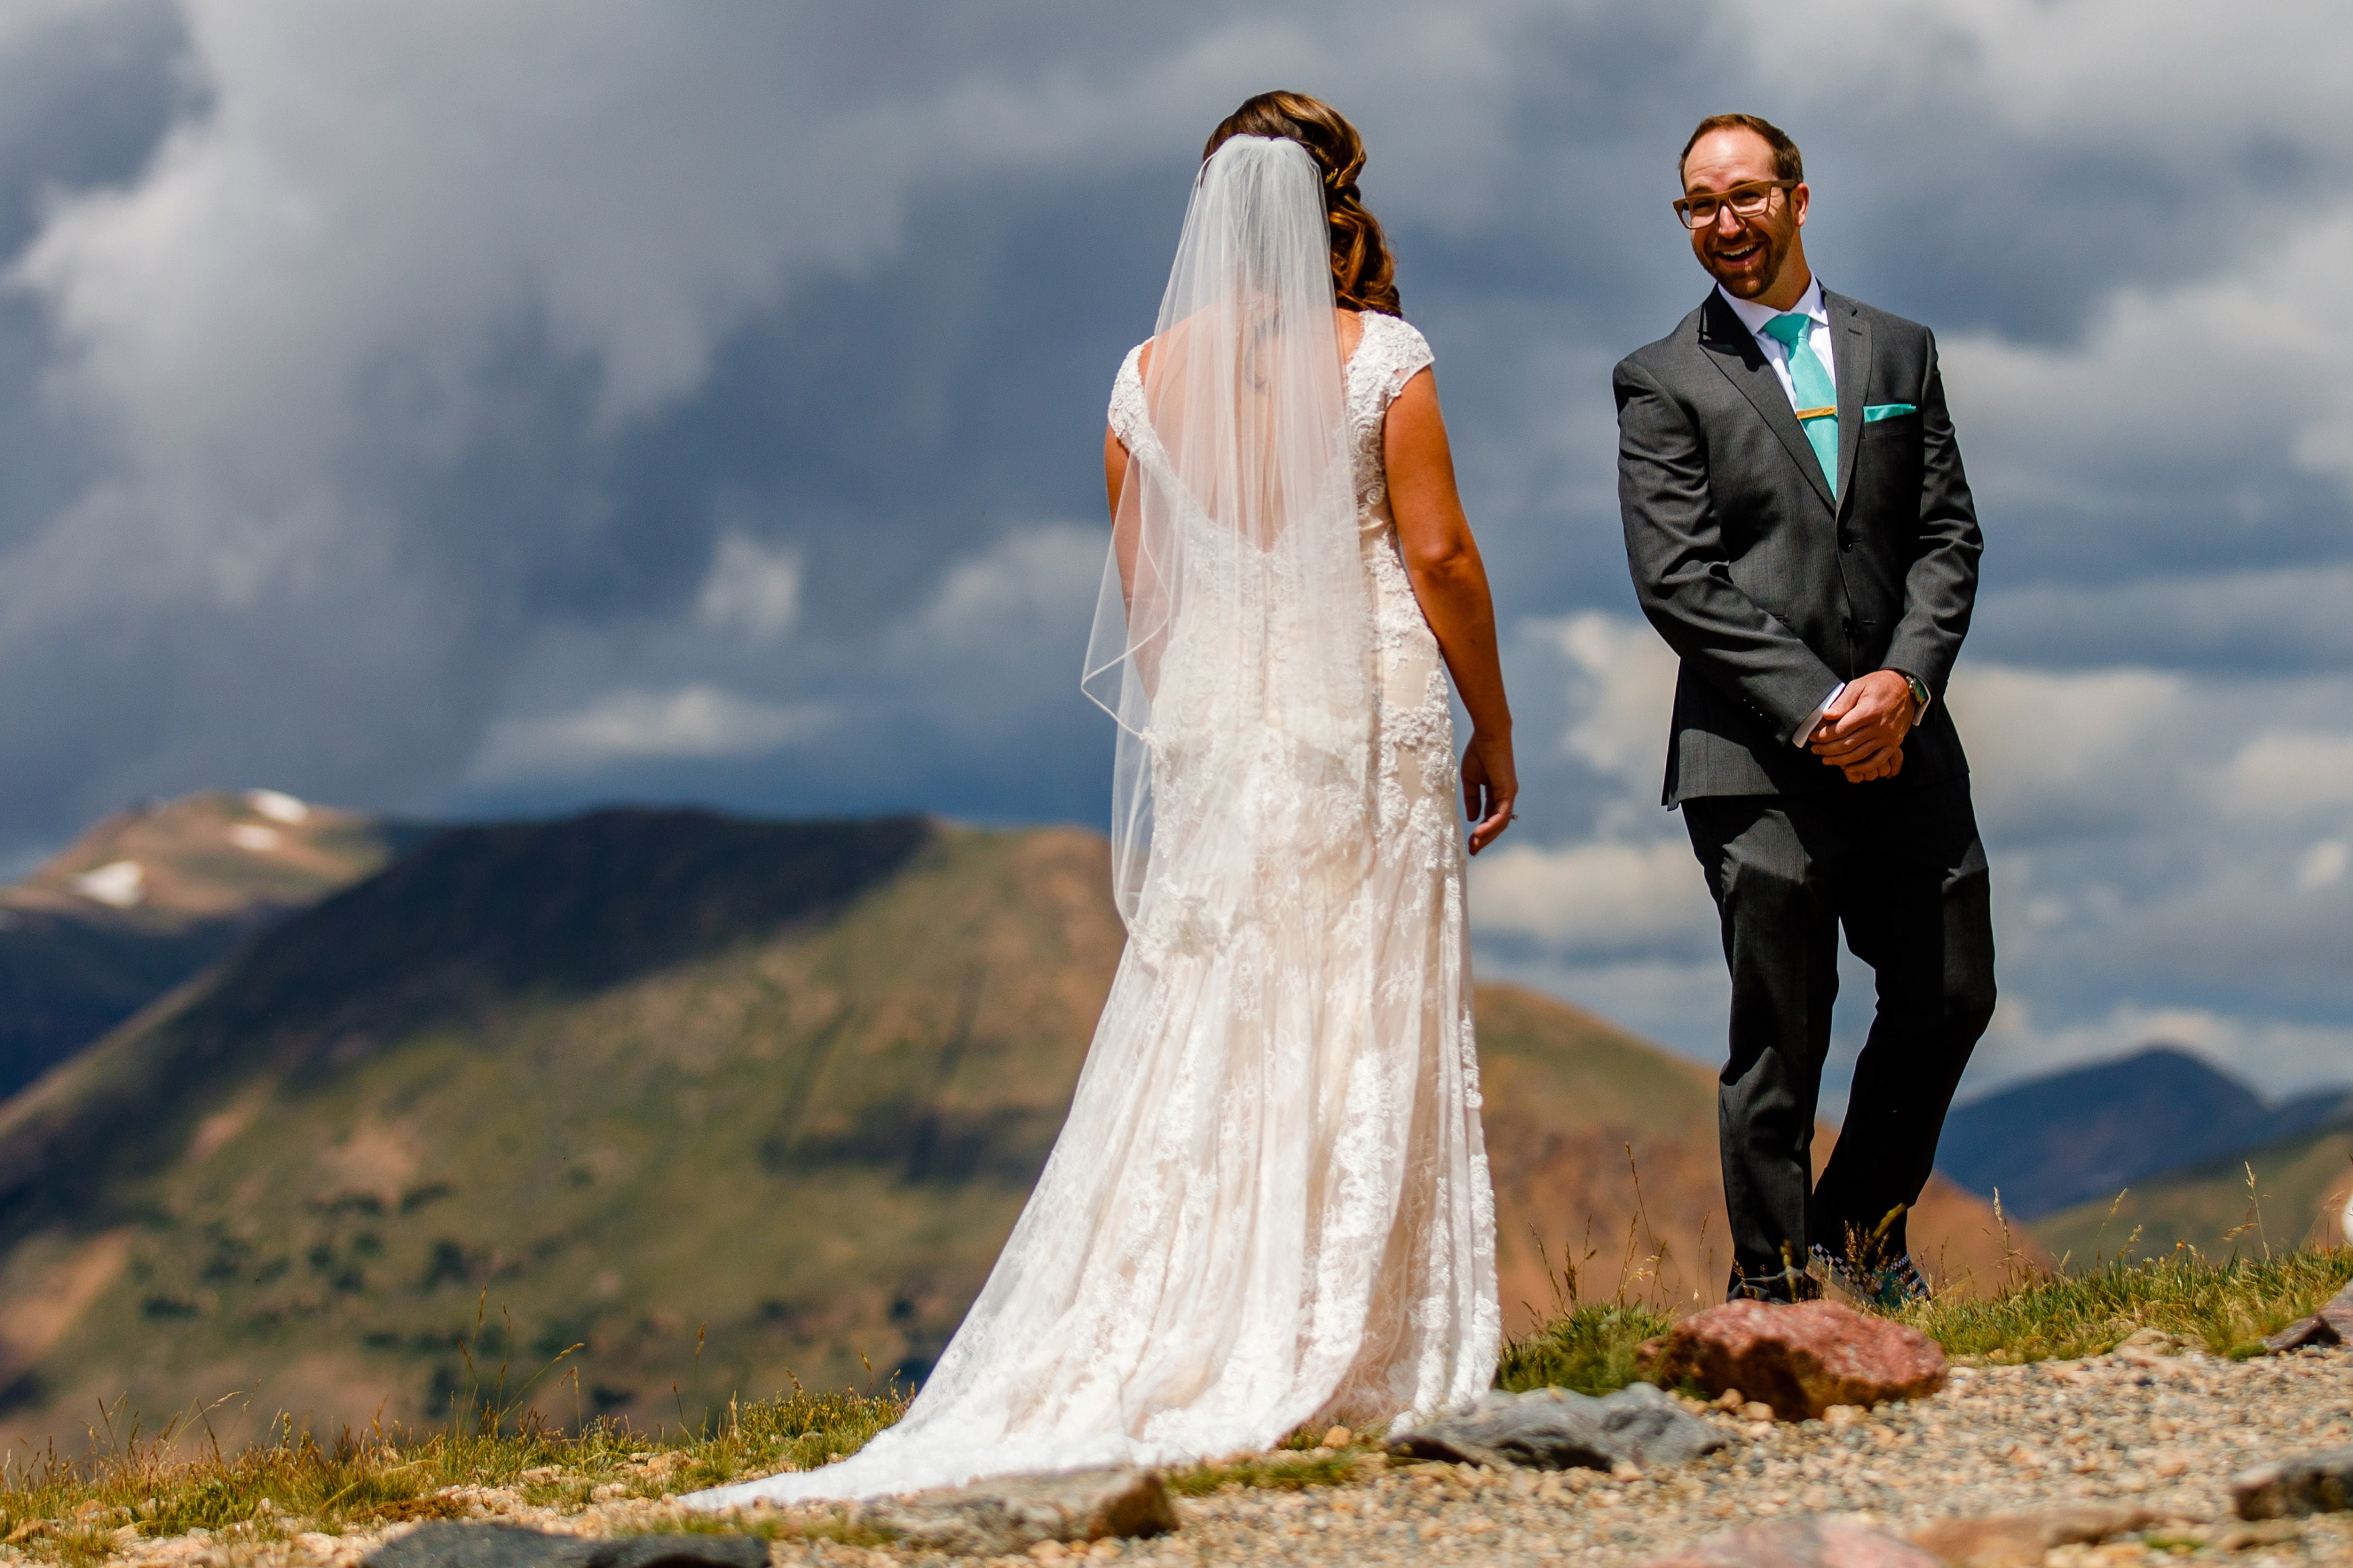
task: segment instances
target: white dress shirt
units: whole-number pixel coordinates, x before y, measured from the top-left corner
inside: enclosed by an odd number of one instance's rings
[[[1788,353],[1780,341],[1763,332],[1764,324],[1785,313],[1751,300],[1734,298],[1719,285],[1718,291],[1755,338],[1768,364],[1773,368],[1794,411],[1799,405],[1788,362]],[[1791,311],[1808,316],[1811,325],[1806,340],[1829,374],[1833,387],[1837,384],[1832,335],[1819,279],[1811,280]]]

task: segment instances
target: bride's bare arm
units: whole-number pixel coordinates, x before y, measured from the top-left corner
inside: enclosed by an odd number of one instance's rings
[[[1503,682],[1492,597],[1484,568],[1457,492],[1450,448],[1431,372],[1415,374],[1388,408],[1384,434],[1384,460],[1391,504],[1408,574],[1473,726],[1461,769],[1467,814],[1473,824],[1469,847],[1474,855],[1499,837],[1510,820],[1518,791],[1513,751],[1512,722]]]
[[[1108,506],[1112,518],[1116,521],[1130,455],[1113,428],[1107,425],[1103,452]]]
[[[1120,504],[1129,462],[1129,454],[1113,429],[1107,425],[1104,447],[1104,460],[1108,506],[1113,524],[1124,599],[1132,605],[1134,594],[1134,557],[1135,540],[1133,516],[1123,519]]]
[[[1131,456],[1110,424],[1105,425],[1104,460],[1108,508],[1113,530],[1124,599],[1132,608],[1134,588],[1135,521],[1133,513],[1124,519],[1120,505]],[[1149,342],[1143,347],[1138,364],[1139,375],[1150,368],[1155,343]]]

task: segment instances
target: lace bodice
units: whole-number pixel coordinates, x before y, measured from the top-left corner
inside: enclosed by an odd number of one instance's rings
[[[1387,483],[1382,437],[1388,408],[1415,374],[1432,365],[1434,356],[1420,331],[1398,317],[1365,312],[1363,336],[1348,364],[1348,403],[1360,519],[1376,510],[1383,523],[1388,522]]]

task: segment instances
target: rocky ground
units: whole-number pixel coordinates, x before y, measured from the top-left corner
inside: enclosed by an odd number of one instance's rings
[[[2047,1567],[2185,1558],[2244,1563],[2353,1563],[2353,1512],[2250,1524],[2233,1515],[2230,1478],[2267,1458],[2353,1444],[2353,1348],[2324,1348],[2241,1363],[2137,1348],[2080,1361],[1954,1369],[1947,1391],[1924,1400],[1793,1424],[1761,1418],[1763,1406],[1707,1413],[1733,1440],[1729,1447],[1685,1467],[1650,1473],[1502,1471],[1437,1463],[1393,1463],[1367,1450],[1349,1483],[1290,1491],[1234,1486],[1176,1502],[1181,1528],[1155,1539],[1039,1545],[1012,1563],[1086,1556],[1136,1564],[1550,1563],[1640,1564],[1741,1524],[1807,1514],[1860,1516],[1908,1537],[1943,1520],[2094,1504],[2147,1510],[2153,1522],[2105,1542],[2060,1544],[2038,1558]],[[299,1535],[123,1542],[117,1561],[142,1564],[278,1564],[352,1568],[385,1537]],[[574,1511],[531,1507],[517,1491],[476,1489],[460,1500],[467,1513],[569,1534],[606,1535],[657,1529],[685,1515],[673,1501],[613,1500]],[[772,1561],[881,1568],[972,1560],[796,1534],[842,1535],[818,1516],[752,1514],[751,1521],[782,1526]],[[1981,1563],[2039,1561],[1999,1554]]]

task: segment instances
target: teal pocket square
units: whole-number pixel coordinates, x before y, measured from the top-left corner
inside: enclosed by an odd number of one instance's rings
[[[1864,405],[1862,416],[1865,424],[1914,414],[1917,412],[1917,405],[1906,403]]]

